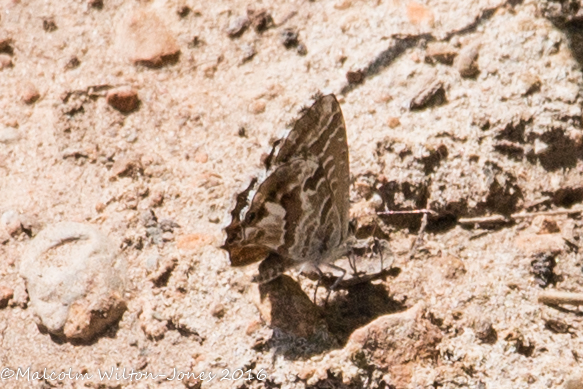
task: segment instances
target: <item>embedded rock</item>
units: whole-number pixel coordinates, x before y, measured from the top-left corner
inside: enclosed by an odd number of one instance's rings
[[[125,310],[124,292],[126,280],[125,265],[114,243],[93,226],[72,222],[62,222],[49,226],[41,231],[30,244],[23,256],[19,272],[25,279],[31,306],[36,316],[39,327],[61,338],[86,341],[92,339],[108,326],[119,319]]]

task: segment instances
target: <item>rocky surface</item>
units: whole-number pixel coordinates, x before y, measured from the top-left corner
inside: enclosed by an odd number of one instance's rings
[[[94,374],[89,383],[62,377],[45,384],[63,387],[361,388],[412,387],[538,388],[579,386],[582,321],[575,307],[549,307],[536,301],[541,291],[581,292],[581,204],[583,200],[582,55],[581,4],[576,1],[388,1],[326,0],[260,4],[239,1],[155,0],[151,2],[100,1],[74,2],[5,0],[0,25],[0,367]],[[316,91],[337,94],[344,113],[349,141],[353,216],[359,240],[376,236],[383,244],[355,248],[358,270],[378,271],[381,261],[390,270],[381,278],[332,292],[326,304],[326,291],[321,287],[312,302],[317,282],[294,273],[262,288],[250,283],[255,268],[232,268],[221,247],[234,196],[261,172],[262,158]],[[64,221],[94,226],[127,264],[127,286],[121,300],[105,292],[77,306],[63,294],[51,295],[68,309],[38,310],[52,290],[67,291],[74,285],[49,283],[40,291],[42,269],[74,263],[94,264],[73,253],[89,241],[64,239],[57,255],[30,255],[44,234],[41,229]],[[164,377],[99,381],[98,372],[115,368],[172,375],[174,371],[195,372],[195,377],[167,381]],[[101,280],[124,276],[101,262],[82,280],[88,291]],[[127,309],[115,320],[103,312],[124,300]],[[38,327],[35,319],[60,314],[59,324]],[[95,313],[109,325],[100,332],[87,325]],[[424,213],[375,215],[374,211],[403,211],[431,209],[424,222]],[[23,381],[5,380],[2,387],[21,388]],[[336,262],[349,270],[347,259]],[[44,263],[44,256],[58,262]]]

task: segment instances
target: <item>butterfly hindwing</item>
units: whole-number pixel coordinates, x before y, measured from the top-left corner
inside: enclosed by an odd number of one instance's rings
[[[228,250],[232,266],[242,266],[255,262],[265,260],[260,267],[265,274],[276,275],[295,264],[307,262],[334,261],[336,253],[347,237],[348,231],[349,187],[349,166],[345,124],[339,104],[334,95],[319,96],[315,103],[302,114],[286,138],[278,142],[268,159],[268,176],[258,187],[250,202],[249,198],[254,183],[237,197],[237,202],[232,214],[231,224],[226,228],[227,238],[223,248]]]
[[[296,232],[303,216],[303,194],[301,188],[302,178],[310,175],[313,170],[317,169],[317,164],[299,159],[278,167],[260,184],[243,217],[234,217],[230,225],[226,228],[227,238],[224,248],[229,251],[232,266],[243,266],[264,259],[269,252],[274,252],[287,257],[291,246],[293,246],[297,238]]]

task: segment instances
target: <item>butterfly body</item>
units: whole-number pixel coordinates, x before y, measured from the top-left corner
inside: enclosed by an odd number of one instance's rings
[[[232,266],[243,266],[260,261],[260,279],[273,279],[289,268],[304,264],[318,265],[332,262],[345,254],[347,250],[349,207],[349,163],[345,124],[339,104],[334,95],[318,96],[313,105],[304,112],[287,136],[277,143],[266,163],[267,175],[264,181],[258,184],[256,179],[252,180],[251,185],[237,196],[236,205],[231,213],[232,221],[225,229],[227,237],[223,248],[228,251]]]

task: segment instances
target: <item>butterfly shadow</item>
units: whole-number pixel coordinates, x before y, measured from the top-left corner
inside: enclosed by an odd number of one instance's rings
[[[403,311],[408,308],[401,302],[394,300],[390,295],[385,283],[378,283],[374,280],[382,279],[386,280],[387,276],[394,277],[401,273],[399,268],[390,268],[369,277],[365,275],[362,280],[357,277],[348,280],[344,285],[340,284],[336,290],[332,292],[330,297],[323,308],[328,329],[338,340],[341,347],[346,344],[350,336],[355,330],[368,324],[378,317]]]
[[[261,349],[268,349],[289,359],[294,360],[306,358],[344,347],[352,333],[357,329],[369,323],[380,316],[406,310],[403,304],[392,299],[383,283],[375,283],[380,277],[367,277],[344,280],[331,295],[327,302],[321,301],[316,304],[302,289],[299,283],[290,276],[283,275],[272,281],[259,286],[262,315],[274,330],[272,337],[261,345]],[[381,273],[384,278],[397,275],[400,269],[392,268]],[[336,278],[326,276],[320,282],[326,286],[330,286]]]

